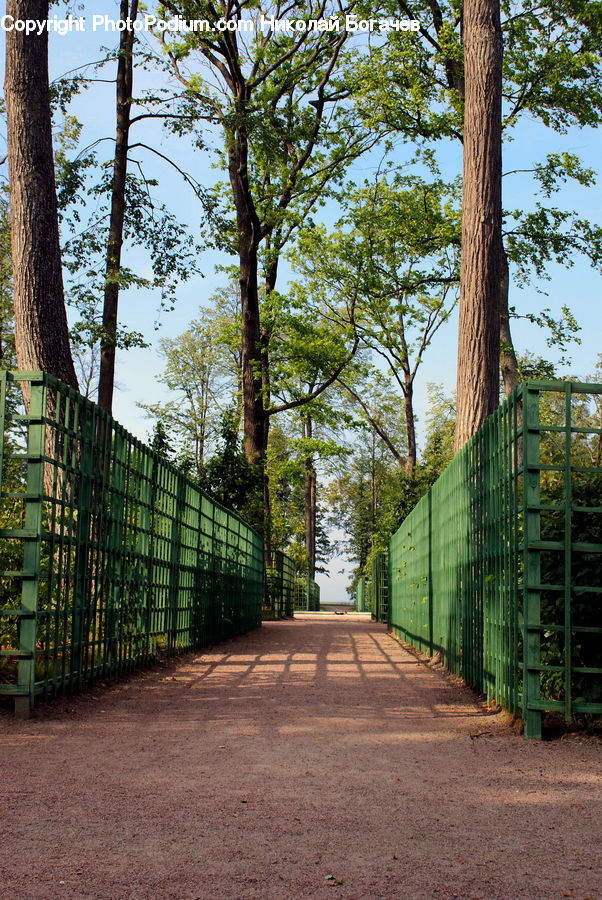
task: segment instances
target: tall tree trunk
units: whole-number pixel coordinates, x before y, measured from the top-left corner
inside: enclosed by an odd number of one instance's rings
[[[252,231],[243,232],[242,242],[243,246],[240,255],[240,279],[242,326],[242,376],[243,398],[244,447],[248,461],[253,465],[264,465],[265,455],[266,421],[262,391],[260,348],[261,337],[259,305],[257,285],[257,250]]]
[[[269,438],[270,416],[265,412],[270,400],[270,391],[269,346],[271,338],[271,330],[260,325],[260,339],[259,348],[261,363],[262,404],[263,426],[261,456],[262,466],[263,504],[263,532],[267,555],[271,559],[272,549],[272,518],[271,513],[272,509],[269,482],[269,474],[267,468],[267,454]],[[265,282],[266,299],[275,288],[277,278],[278,258],[268,266]],[[266,596],[266,605],[271,605],[270,598]]]
[[[314,581],[316,564],[316,507],[317,485],[316,472],[313,463],[313,457],[308,453],[305,459],[304,476],[304,513],[305,535],[305,546],[309,564],[308,573],[310,580]],[[303,418],[303,437],[311,440],[313,433],[313,422],[309,414]]]
[[[374,547],[377,516],[377,494],[376,471],[376,437],[374,432],[372,432],[371,463],[371,470],[370,474],[371,480],[371,525],[370,548]]]
[[[267,467],[267,452],[269,437],[270,417],[264,414],[261,454],[261,478],[263,497],[262,520],[259,524],[263,535],[266,554],[269,560],[272,556],[272,506],[271,501],[269,475]],[[262,345],[261,367],[262,373],[262,384],[264,391],[264,399],[269,395],[269,374],[267,348]],[[266,578],[265,582],[266,588],[265,601],[266,606],[271,606],[271,601],[268,591],[268,581]]]
[[[410,478],[414,475],[417,459],[417,453],[415,423],[413,404],[413,380],[406,379],[404,397],[405,416],[408,446],[408,454],[405,466],[406,472]]]
[[[405,331],[405,316],[404,311],[405,299],[403,294],[398,293],[397,302],[398,333],[401,343],[403,353],[401,364],[404,377],[403,391],[404,395],[404,408],[408,449],[408,453],[405,465],[406,474],[411,478],[415,470],[417,458],[415,423],[413,404],[413,375],[410,368],[409,355]],[[416,370],[416,366],[414,366],[414,375]]]
[[[504,248],[502,247],[501,257],[502,269],[500,284],[500,366],[504,388],[504,392],[507,396],[518,386],[519,382],[518,364],[511,334],[509,319],[509,269],[507,256]]]
[[[123,29],[120,34],[120,44],[116,86],[116,114],[117,122],[109,234],[107,249],[103,312],[103,329],[101,343],[101,358],[98,397],[99,405],[110,413],[112,409],[115,367],[119,289],[119,281],[125,212],[125,197],[133,80],[133,46],[135,38],[134,30]],[[128,0],[121,0],[120,18],[122,22],[136,20],[138,12],[138,0],[132,0],[131,7]]]
[[[228,169],[236,213],[238,234],[239,278],[241,306],[241,354],[244,449],[248,462],[259,469],[261,481],[262,507],[256,524],[265,540],[264,567],[272,562],[269,484],[266,469],[266,454],[269,429],[263,398],[263,379],[268,376],[267,357],[263,356],[258,287],[258,250],[261,239],[261,227],[253,202],[248,177],[248,139],[244,125],[248,92],[243,82],[237,88],[238,125],[228,136]],[[264,605],[272,607],[268,578],[264,576]]]
[[[19,368],[25,370],[44,370],[77,389],[78,383],[71,353],[63,289],[49,99],[48,62],[48,34],[27,34],[13,30],[6,33],[6,69],[5,84],[11,217],[11,238],[13,269],[16,355]],[[18,20],[46,20],[49,12],[49,0],[7,0],[7,14]]]
[[[499,400],[500,297],[501,263],[501,121],[502,43],[499,0],[464,0],[464,54],[466,89],[464,131],[464,162],[461,281],[458,348],[457,411],[455,446],[458,451],[496,408]]]
[[[242,379],[243,401],[244,447],[248,461],[253,465],[264,466],[266,425],[262,389],[261,362],[261,335],[258,284],[258,249],[260,241],[260,225],[253,206],[247,172],[248,142],[243,130],[239,127],[232,137],[229,149],[229,176],[232,187],[237,219],[238,233],[239,273],[242,325]]]

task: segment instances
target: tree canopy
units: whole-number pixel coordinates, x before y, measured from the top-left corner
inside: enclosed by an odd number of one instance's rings
[[[450,460],[452,427],[463,428],[458,447],[500,400],[500,375],[506,392],[530,373],[557,374],[591,324],[578,318],[572,296],[554,284],[559,267],[602,272],[602,225],[591,202],[598,177],[572,135],[593,133],[602,118],[602,3],[597,0],[384,0],[375,5],[318,0],[303,3],[166,0],[148,6],[157,19],[207,20],[207,29],[116,30],[109,46],[49,83],[44,42],[26,44],[15,33],[7,41],[7,99],[11,209],[3,199],[0,347],[5,363],[43,366],[92,396],[100,376],[102,406],[112,409],[114,359],[123,360],[124,384],[136,378],[134,358],[163,371],[135,398],[151,420],[156,446],[219,500],[245,512],[263,532],[268,548],[287,550],[310,575],[321,567],[330,552],[327,529],[342,523],[359,573],[397,522]],[[387,29],[367,32],[310,23],[344,21],[346,15],[417,20],[418,30]],[[538,341],[531,361],[512,333],[525,321]],[[455,415],[452,371],[440,372],[442,357],[453,358],[458,343],[459,377]],[[167,334],[154,336],[157,306],[174,314]],[[138,3],[120,0],[120,18],[138,20]],[[427,378],[444,384],[424,402]],[[11,11],[25,14],[29,0],[11,0]],[[459,342],[451,330],[461,296]],[[477,410],[465,411],[465,399],[482,394]],[[98,115],[100,97],[110,97],[110,113]],[[298,23],[287,28],[265,25],[271,19]],[[502,168],[502,143],[515,162]],[[19,84],[31,91],[25,109]],[[28,216],[44,228],[27,230]],[[14,326],[9,298],[14,293]]]

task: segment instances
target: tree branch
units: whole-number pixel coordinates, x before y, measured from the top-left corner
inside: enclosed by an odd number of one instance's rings
[[[353,346],[351,351],[345,360],[338,366],[329,378],[312,391],[307,394],[303,397],[270,408],[266,410],[266,415],[271,416],[279,413],[297,408],[310,402],[322,393],[337,380],[341,373],[349,363],[355,354],[359,345],[359,337],[356,332]]]
[[[406,463],[406,459],[399,453],[386,433],[378,420],[373,416],[368,407],[357,393],[352,390],[352,388],[339,378],[338,382],[344,389],[358,404],[364,412],[368,420],[376,432],[383,441],[401,467],[405,467]]]

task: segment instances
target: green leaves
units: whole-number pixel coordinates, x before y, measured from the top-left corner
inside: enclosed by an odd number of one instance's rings
[[[384,360],[392,380],[403,395],[409,448],[408,469],[413,468],[415,457],[414,427],[411,400],[413,381],[433,336],[446,321],[456,302],[459,282],[460,217],[457,184],[448,185],[442,180],[431,161],[433,176],[431,181],[394,172],[349,192],[344,207],[344,213],[334,229],[319,227],[303,229],[291,257],[301,278],[295,289],[305,304],[319,302],[332,322],[357,334],[368,358]],[[370,394],[385,378],[371,369],[366,380],[371,385],[367,390],[360,372],[364,362],[341,375],[342,385],[397,459],[402,462],[398,437],[371,408]],[[398,396],[395,405],[400,408]]]
[[[534,275],[541,279],[548,279],[547,267],[550,262],[556,262],[568,267],[572,266],[577,253],[588,259],[592,266],[602,271],[602,227],[580,217],[576,211],[544,206],[538,202],[532,211],[516,210],[506,213],[505,240],[509,261],[513,263],[514,276],[519,284],[527,284]]]
[[[59,196],[64,198],[66,208],[75,188],[81,198],[84,184],[84,204],[64,212],[63,232],[71,232],[63,246],[63,266],[71,276],[67,284],[67,302],[76,307],[81,317],[73,329],[73,336],[78,342],[93,345],[102,337],[102,300],[106,281],[105,258],[108,235],[112,174],[109,165],[103,168],[101,181],[94,183],[91,172],[82,173],[81,166],[72,167],[59,158]],[[159,307],[163,310],[172,310],[178,284],[200,273],[198,263],[199,248],[188,231],[164,205],[153,197],[151,192],[158,182],[140,175],[129,174],[126,185],[124,237],[130,247],[153,248],[149,261],[150,275],[141,275],[123,264],[117,277],[121,289],[141,289],[159,292]],[[116,346],[123,348],[146,345],[142,335],[118,328]]]
[[[159,351],[165,362],[164,370],[159,379],[171,392],[171,399],[163,403],[146,404],[143,408],[166,426],[181,461],[185,462],[195,478],[202,473],[208,455],[214,449],[220,433],[225,435],[223,417],[228,410],[237,406],[238,374],[239,358],[237,349],[230,344],[230,328],[237,325],[237,301],[226,290],[212,297],[214,307],[200,307],[199,318],[192,321],[184,332],[174,339],[164,339],[159,342]],[[240,412],[228,421],[228,427],[236,433]]]
[[[536,4],[524,0],[518,5],[503,0],[502,7],[508,18],[503,22],[504,40],[504,94],[508,106],[507,125],[511,126],[522,112],[528,112],[556,131],[565,132],[570,125],[597,125],[601,120],[602,110],[601,69],[602,57],[602,4],[596,0],[545,0]]]
[[[573,179],[581,185],[588,187],[593,186],[596,180],[596,174],[593,169],[583,167],[580,159],[575,154],[564,152],[549,154],[542,163],[538,163],[535,167],[534,173],[537,180],[541,185],[543,193],[547,196],[559,190],[562,184],[566,183],[569,179]]]

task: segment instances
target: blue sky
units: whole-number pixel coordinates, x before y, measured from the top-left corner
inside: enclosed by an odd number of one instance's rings
[[[213,252],[206,252],[199,261],[205,277],[181,285],[175,311],[162,315],[160,331],[154,331],[158,298],[139,292],[124,293],[120,302],[122,320],[131,328],[143,332],[151,345],[148,349],[122,352],[118,361],[114,415],[124,426],[144,440],[151,426],[136,402],[152,402],[162,397],[162,388],[154,380],[161,370],[161,361],[155,349],[158,337],[173,337],[181,333],[216,288],[224,283],[224,275],[214,273],[215,264],[231,261]],[[582,377],[592,372],[602,347],[602,294],[600,277],[583,259],[576,259],[573,268],[550,267],[551,280],[522,289],[511,286],[511,303],[524,312],[548,307],[557,314],[564,303],[568,304],[581,325],[581,345],[573,348],[570,371]],[[602,158],[601,132],[594,129],[573,129],[564,137],[549,132],[536,122],[525,120],[515,132],[514,140],[504,147],[504,171],[528,168],[549,152],[569,151],[580,155],[586,165],[596,168]],[[450,393],[455,386],[457,317],[453,315],[449,323],[439,331],[426,355],[416,388],[416,409],[419,422],[424,421],[428,382],[443,383]],[[101,45],[115,45],[118,37],[103,32],[50,36],[51,75],[56,76],[102,56]],[[94,84],[75,102],[73,111],[84,124],[83,143],[89,143],[114,133],[114,84]],[[146,171],[160,181],[159,196],[190,229],[198,234],[201,215],[196,198],[173,169],[145,153]],[[166,138],[157,124],[142,124],[139,139],[156,145],[203,184],[212,184],[224,177],[213,168],[210,153],[195,150],[182,139]],[[555,205],[576,209],[582,215],[602,224],[602,192],[599,185],[590,190],[568,184],[553,200]],[[555,354],[546,347],[544,332],[522,321],[514,323],[514,339],[519,352],[527,349],[553,359]],[[532,182],[528,175],[515,175],[504,178],[504,204],[508,209],[532,203]],[[453,177],[461,170],[460,147],[451,146],[439,154],[444,174]],[[118,2],[75,4],[88,19],[96,12],[118,15]],[[374,155],[360,161],[349,174],[357,183],[370,176],[379,161]],[[136,90],[156,86],[161,77],[155,73],[142,72],[136,75]],[[341,596],[343,578],[338,576],[323,584],[323,593],[334,599]],[[149,261],[140,254],[124,259],[129,267],[147,266]],[[331,207],[325,213],[331,221],[337,214]],[[114,77],[109,66],[101,77]],[[333,562],[332,571],[341,567],[340,559]]]

